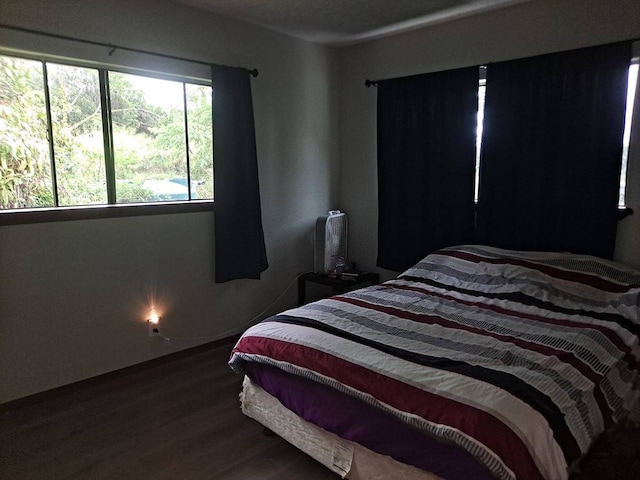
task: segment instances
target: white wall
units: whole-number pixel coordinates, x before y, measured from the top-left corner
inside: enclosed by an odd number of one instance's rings
[[[0,227],[0,403],[134,364],[180,349],[239,332],[246,322],[267,307],[301,271],[312,269],[313,225],[316,217],[331,208],[342,208],[350,215],[350,256],[364,268],[374,269],[377,250],[377,195],[375,118],[376,90],[364,88],[364,80],[387,78],[472,65],[640,37],[640,11],[635,0],[539,0],[342,49],[337,51],[159,0],[1,0],[0,22],[14,25],[218,63],[260,69],[260,77],[252,79],[264,226],[270,266],[260,281],[242,280],[216,286],[212,280],[213,215],[200,213]],[[640,267],[640,127],[633,135],[629,203],[638,213],[621,223],[617,257]],[[175,341],[170,348],[148,337],[144,320],[152,297],[163,309],[162,331],[172,337],[208,337],[189,341]],[[29,39],[0,30],[0,46],[48,47],[49,41]],[[293,287],[269,314],[295,304]]]
[[[228,65],[259,68],[260,76],[252,80],[264,227],[270,267],[260,281],[242,280],[219,285],[213,284],[213,215],[209,213],[120,218],[0,227],[0,403],[127,366],[242,331],[246,323],[274,301],[298,273],[312,268],[313,228],[315,218],[337,205],[337,98],[335,53],[330,49],[217,16],[156,0],[1,0],[0,22],[8,24]],[[204,337],[188,341],[174,340],[170,348],[148,335],[145,320],[152,298],[161,306],[163,334],[175,337]],[[0,46],[50,46],[50,39],[30,39],[0,29]],[[295,305],[294,286],[269,313]],[[84,48],[70,43],[70,50]],[[103,48],[98,55],[108,59]]]
[[[522,4],[349,47],[340,50],[340,133],[341,139],[340,162],[340,204],[350,215],[350,255],[366,268],[374,268],[377,254],[376,101],[376,89],[363,86],[365,79],[384,79],[511,59],[640,37],[640,7],[637,0],[534,0]],[[628,203],[637,213],[620,223],[616,256],[618,260],[640,268],[640,109],[636,108],[636,129],[633,135],[628,186]],[[391,276],[393,272],[382,272],[385,277]]]

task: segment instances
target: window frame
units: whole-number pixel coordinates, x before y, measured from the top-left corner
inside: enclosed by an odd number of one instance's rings
[[[105,152],[105,160],[108,203],[81,205],[28,208],[0,209],[0,226],[111,218],[204,212],[214,210],[214,199],[193,199],[190,182],[187,186],[189,199],[155,202],[117,203],[115,197],[116,191],[110,183],[115,183],[115,177],[108,172],[115,173],[113,148]],[[109,73],[114,72],[182,83],[183,92],[188,84],[212,88],[211,80],[196,77],[127,66],[123,66],[47,54],[20,51],[0,47],[0,55],[27,60],[41,62],[44,77],[43,90],[46,97],[47,133],[50,146],[52,169],[52,183],[56,205],[58,194],[56,185],[55,158],[51,149],[52,140],[51,131],[51,106],[49,96],[49,87],[47,79],[47,62],[65,66],[95,69],[98,72],[103,121],[108,121],[107,132],[103,132],[103,141],[113,143],[109,91]],[[190,163],[187,152],[186,164],[188,178],[191,178]],[[185,105],[184,115],[186,123],[187,112]],[[188,132],[185,139],[188,141]]]
[[[208,211],[214,211],[214,200],[187,200],[172,202],[156,202],[129,204],[106,204],[72,207],[60,207],[25,209],[14,209],[0,210],[0,226],[83,220],[158,215],[192,213]]]

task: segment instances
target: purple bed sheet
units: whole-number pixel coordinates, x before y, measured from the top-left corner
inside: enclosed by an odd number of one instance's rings
[[[302,418],[345,439],[356,442],[375,452],[389,456],[400,462],[431,472],[446,480],[490,480],[494,478],[489,471],[467,452],[455,446],[441,442],[395,419],[389,415],[360,400],[308,379],[287,373],[273,366],[247,362],[244,370],[251,380],[277,399],[287,408]]]

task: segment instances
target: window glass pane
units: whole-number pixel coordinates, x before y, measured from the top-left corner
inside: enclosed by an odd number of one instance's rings
[[[478,103],[477,120],[476,143],[475,173],[474,182],[474,203],[478,204],[479,196],[480,165],[482,141],[482,137],[484,118],[484,109],[486,94],[486,80],[480,80],[478,92]]]
[[[0,208],[29,208],[55,206],[51,178],[51,167],[47,131],[47,123],[42,62],[21,59],[0,55]]]
[[[186,84],[187,99],[189,154],[192,185],[192,198],[203,199],[213,199],[213,166],[212,111],[212,87]]]
[[[116,199],[117,203],[188,200],[186,149],[184,114],[184,96],[182,83],[128,74],[109,72],[114,142],[114,161],[116,176]]]
[[[619,207],[624,208],[626,203],[625,201],[626,193],[626,181],[630,140],[631,126],[635,99],[635,95],[638,83],[639,59],[634,59],[629,69],[628,78],[628,85],[626,107],[625,124],[623,138],[623,147],[619,197]]]
[[[59,201],[60,205],[65,206],[107,203],[102,117],[98,71],[93,69],[47,63],[50,97],[54,147],[54,154]]]

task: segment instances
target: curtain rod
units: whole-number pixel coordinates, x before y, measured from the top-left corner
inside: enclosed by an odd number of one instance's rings
[[[120,50],[155,56],[175,60],[182,61],[209,66],[223,66],[208,62],[197,60],[140,49],[90,40],[76,38],[69,36],[30,29],[0,23],[0,28],[26,33],[44,36],[58,39],[71,41],[108,48],[110,49],[109,56],[111,56],[116,50]],[[242,68],[254,77],[259,76],[259,72],[255,67],[253,70]]]
[[[377,87],[380,80],[372,80],[366,79],[364,83],[367,88],[372,86]],[[619,42],[610,42],[613,43],[630,42],[633,46],[636,42],[640,43],[640,37],[630,39],[626,40],[623,40]],[[485,67],[493,62],[485,62],[487,63],[478,65],[479,69]],[[606,45],[608,44],[599,44],[594,47]],[[561,52],[553,52],[550,54],[559,53]],[[584,48],[592,48],[590,47],[581,47]],[[632,58],[634,57],[632,51]],[[547,55],[546,53],[542,55]],[[529,57],[524,57],[527,58]]]

